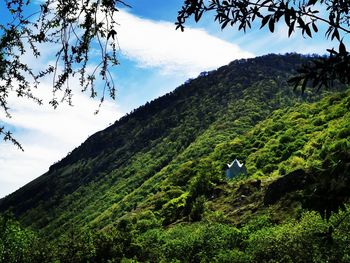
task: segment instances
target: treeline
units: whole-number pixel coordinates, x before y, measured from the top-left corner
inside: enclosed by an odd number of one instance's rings
[[[191,81],[168,95],[139,109],[119,122],[93,136],[61,163],[52,167],[48,173],[1,201],[0,210],[12,210],[23,226],[9,217],[2,217],[0,253],[2,262],[349,262],[349,218],[346,208],[350,195],[350,92],[336,93],[319,100],[329,92],[297,94],[285,83],[292,70],[305,59],[297,55],[282,56],[270,55],[265,57],[233,63],[210,74]],[[236,158],[246,164],[248,175],[228,181],[225,177],[226,164]]]
[[[90,230],[78,230],[73,227],[68,230],[65,235],[53,243],[46,241],[33,232],[25,229],[12,219],[1,217],[0,262],[6,263],[59,262],[75,263],[96,262],[215,262],[316,262],[350,262],[350,248],[349,244],[350,228],[349,213],[340,213],[335,215],[327,222],[315,213],[309,212],[301,215],[299,220],[291,219],[281,224],[277,224],[267,216],[260,216],[240,227],[222,223],[204,221],[192,224],[180,224],[166,229],[162,228],[152,213],[145,213],[119,221],[115,226],[97,232]]]
[[[285,56],[271,55],[231,64],[221,68],[207,76],[196,79],[180,87],[173,92],[142,107],[105,130],[95,134],[63,160],[50,168],[48,173],[33,181],[15,193],[1,201],[0,212],[10,208],[16,216],[20,216],[23,223],[37,229],[47,228],[47,235],[55,236],[61,232],[61,226],[68,222],[83,226],[89,224],[98,227],[105,226],[122,214],[131,211],[151,193],[164,192],[155,183],[153,189],[142,189],[147,181],[161,181],[172,174],[171,170],[188,161],[200,158],[211,152],[216,145],[244,133],[269,115],[275,109],[292,105],[301,98],[295,95],[286,81],[296,67],[308,59],[295,54]]]
[[[242,135],[229,142],[218,144],[209,155],[162,171],[169,175],[166,179],[147,183],[129,199],[125,199],[125,206],[130,205],[131,211],[114,218],[104,229],[92,226],[83,227],[67,222],[62,227],[64,233],[55,237],[39,234],[24,228],[10,216],[0,217],[0,262],[276,262],[350,262],[350,212],[346,205],[349,199],[350,139],[350,91],[326,97],[317,103],[299,105],[274,112],[271,116]],[[219,160],[230,159],[239,154],[246,159],[249,176],[236,178],[231,181],[225,180]],[[133,204],[133,200],[138,200],[138,204]]]

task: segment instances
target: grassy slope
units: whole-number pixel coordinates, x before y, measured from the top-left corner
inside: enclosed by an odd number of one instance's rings
[[[0,238],[0,257],[9,262],[56,262],[126,262],[350,262],[350,211],[333,214],[327,222],[317,212],[309,212],[303,208],[310,187],[315,194],[325,178],[332,178],[326,185],[330,190],[336,185],[344,187],[349,198],[350,146],[350,91],[327,96],[319,102],[311,104],[303,103],[275,111],[264,120],[236,137],[219,142],[222,138],[231,133],[222,128],[223,120],[215,122],[172,162],[133,191],[125,195],[123,200],[90,221],[98,227],[106,226],[99,231],[64,225],[69,231],[50,245],[27,230],[21,230],[16,222],[8,224],[4,242]],[[249,175],[229,181],[224,180],[222,160],[231,159],[237,155],[246,158]],[[214,147],[207,147],[204,154],[192,155],[193,149],[200,149],[213,141]],[[130,212],[123,208],[122,204],[133,204]],[[195,156],[190,161],[185,156]],[[0,228],[4,224],[0,216]],[[341,197],[341,191],[335,192]]]
[[[186,196],[187,200],[184,205],[175,198],[167,202],[175,205],[171,207],[178,214],[187,215],[182,218],[175,218],[175,223],[169,228],[163,229],[154,224],[153,229],[140,230],[140,226],[146,219],[150,221],[153,217],[146,213],[150,211],[157,217],[159,211],[152,204],[152,197],[145,201],[141,209],[125,216],[132,226],[135,240],[141,249],[139,260],[154,258],[166,262],[176,259],[182,262],[349,262],[349,212],[334,214],[327,223],[319,214],[307,211],[303,206],[309,185],[298,182],[297,188],[292,186],[293,181],[287,181],[287,185],[281,183],[282,191],[277,193],[277,199],[271,204],[266,204],[266,196],[277,189],[270,188],[272,184],[290,178],[299,176],[301,171],[305,171],[307,176],[316,176],[312,186],[314,192],[325,174],[331,174],[334,180],[338,175],[333,173],[335,167],[342,166],[342,171],[347,178],[350,171],[350,91],[326,97],[319,102],[311,104],[303,103],[296,106],[274,111],[269,117],[244,134],[218,145],[205,157],[192,164],[187,163],[188,169],[180,170],[175,176],[184,176],[187,171],[196,171],[189,183],[182,190],[181,196]],[[193,192],[190,185],[194,182],[193,178],[204,176],[209,169],[211,182],[215,182],[214,189],[209,195],[203,192],[204,199],[199,222],[191,213],[183,213]],[[246,160],[249,176],[237,178],[231,181],[222,181],[223,171],[219,164],[223,160],[230,160],[238,155]],[[349,179],[329,182],[327,187],[332,188],[334,184],[346,184],[346,190],[349,194]],[[160,182],[162,190],[171,189],[172,178]],[[170,206],[166,204],[162,206],[161,215],[166,216],[170,213],[164,213]],[[327,234],[331,225],[333,232],[330,238]],[[333,158],[332,166],[327,162],[328,158]],[[192,201],[192,210],[197,203]]]
[[[247,162],[250,174],[278,174],[280,167],[267,167],[263,164],[256,165],[257,153],[263,157],[266,136],[261,138],[261,142],[254,142],[253,148],[245,147],[245,151],[236,151],[237,136],[244,134],[261,120],[265,119],[273,110],[291,105],[299,100],[290,90],[285,81],[292,71],[301,61],[300,56],[292,55],[286,57],[273,55],[246,61],[237,61],[212,73],[207,77],[199,78],[167,95],[139,109],[105,130],[94,135],[64,159],[51,167],[49,172],[5,199],[0,205],[2,210],[11,207],[25,225],[29,225],[54,237],[72,225],[81,226],[104,227],[114,222],[123,215],[131,211],[154,210],[164,220],[162,224],[169,224],[190,216],[189,206],[195,203],[195,199],[203,194],[210,199],[209,193],[214,196],[213,187],[194,193],[201,181],[201,177],[209,182],[214,176],[214,183],[221,182],[224,164],[237,157]],[[218,205],[222,197],[219,194],[218,202],[212,202],[212,208],[227,212]],[[187,202],[183,210],[177,210],[177,203]],[[222,185],[223,191],[234,192],[228,185]],[[274,158],[267,161],[274,163],[279,159]],[[194,200],[188,197],[189,192]],[[256,148],[260,149],[251,153]]]

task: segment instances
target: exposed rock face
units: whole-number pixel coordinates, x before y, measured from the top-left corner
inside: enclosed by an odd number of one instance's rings
[[[281,177],[269,185],[266,191],[264,199],[264,204],[267,205],[271,205],[275,203],[286,194],[297,190],[303,189],[308,183],[308,179],[307,175],[305,171],[301,169],[298,169],[286,175]]]

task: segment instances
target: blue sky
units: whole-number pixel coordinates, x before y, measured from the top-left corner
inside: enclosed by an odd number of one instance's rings
[[[74,108],[63,104],[55,111],[46,104],[40,107],[28,101],[10,98],[13,118],[9,119],[0,114],[0,120],[14,131],[16,138],[24,145],[25,153],[20,152],[10,143],[0,142],[0,197],[7,195],[47,171],[52,163],[61,159],[70,151],[81,144],[89,135],[108,126],[123,115],[135,108],[174,89],[189,78],[196,77],[200,72],[217,68],[235,59],[258,56],[269,53],[282,53],[291,52],[324,54],[327,47],[332,47],[332,43],[324,38],[322,33],[311,39],[305,39],[298,33],[288,38],[286,28],[281,25],[277,26],[275,34],[270,34],[266,29],[260,30],[256,27],[245,34],[229,27],[222,32],[209,14],[197,24],[190,20],[184,33],[175,30],[174,24],[178,10],[181,6],[181,0],[129,0],[132,9],[124,9],[119,12],[116,19],[120,25],[118,29],[118,40],[121,48],[119,57],[121,64],[113,70],[114,78],[117,88],[117,97],[115,101],[108,100],[103,105],[99,115],[92,115],[99,103],[91,99],[86,95],[76,92],[73,98]],[[43,46],[42,57],[36,60],[29,56],[25,59],[39,69],[54,59],[52,49]],[[43,80],[38,92],[47,102],[50,96],[51,80]],[[2,23],[7,18],[3,14]],[[75,89],[80,90],[74,82]],[[4,10],[0,4],[0,12]]]

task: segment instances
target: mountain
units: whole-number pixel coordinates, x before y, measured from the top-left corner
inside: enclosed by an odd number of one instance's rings
[[[295,242],[323,242],[321,238],[312,240],[317,230],[326,235],[331,223],[338,224],[331,214],[345,209],[349,191],[350,127],[350,93],[345,91],[335,94],[308,92],[302,95],[294,92],[286,82],[301,64],[307,62],[311,58],[295,54],[283,55],[269,55],[252,59],[239,60],[187,82],[168,94],[142,106],[104,130],[94,134],[62,160],[52,165],[48,172],[0,201],[0,212],[11,211],[22,225],[37,232],[55,245],[63,241],[68,252],[80,242],[92,244],[97,262],[106,262],[109,257],[119,261],[127,258],[141,261],[164,262],[254,262],[257,258],[267,262],[273,257],[278,261],[288,261],[292,255],[297,256]],[[248,174],[228,181],[225,177],[226,164],[235,159],[244,163]],[[338,245],[346,247],[346,237],[338,233],[350,225],[343,223],[334,238]],[[341,257],[332,253],[325,255],[305,245],[317,262],[317,255],[329,259]],[[100,234],[92,242],[86,240],[85,230]],[[281,234],[292,237],[294,241],[282,241],[278,238]],[[305,262],[309,255],[300,254],[295,262]],[[80,256],[75,262],[92,261]],[[76,234],[82,237],[79,241],[72,241]],[[270,253],[269,244],[279,253]],[[336,250],[344,254],[347,250],[343,247]],[[306,234],[299,229],[309,229]],[[91,248],[79,247],[78,251],[87,249]]]

